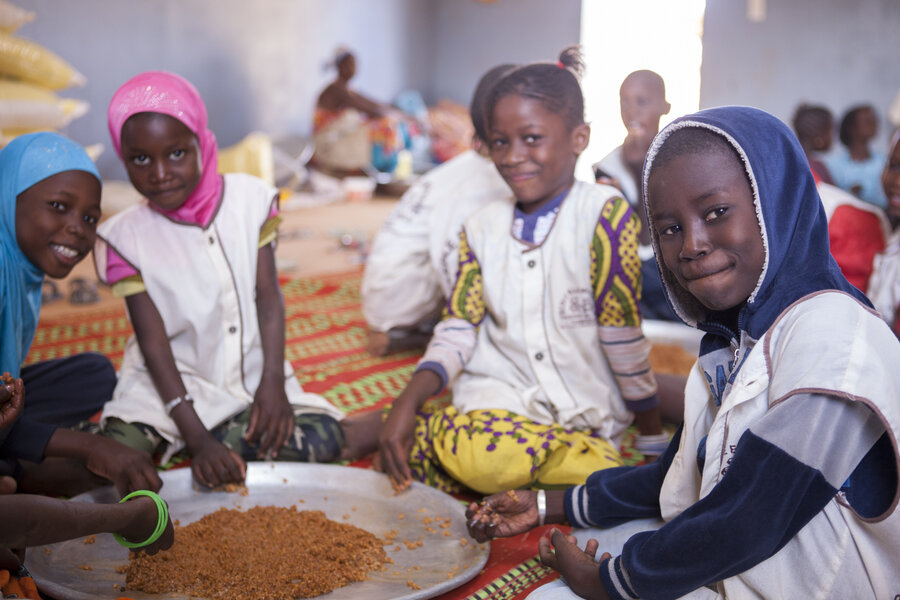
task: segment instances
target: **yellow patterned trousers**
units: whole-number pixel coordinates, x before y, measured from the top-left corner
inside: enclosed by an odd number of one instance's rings
[[[420,412],[417,417],[415,440],[410,459],[413,478],[448,492],[458,492],[470,489],[485,495],[511,489],[534,488],[555,489],[583,483],[596,470],[623,465],[616,448],[606,439],[589,431],[566,429],[557,425],[542,425],[506,410],[476,410],[463,415],[450,405]]]

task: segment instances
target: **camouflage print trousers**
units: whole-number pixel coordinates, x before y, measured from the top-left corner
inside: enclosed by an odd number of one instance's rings
[[[331,462],[339,458],[344,439],[343,432],[338,421],[330,416],[323,414],[300,412],[304,409],[296,409],[294,416],[295,427],[286,447],[281,448],[275,460],[302,462]],[[168,442],[151,426],[140,423],[128,423],[116,418],[108,418],[102,434],[126,445],[153,454],[163,453]],[[211,430],[212,435],[227,447],[235,451],[245,460],[257,460],[258,445],[249,445],[244,437],[249,424],[251,409],[246,410],[227,420]]]

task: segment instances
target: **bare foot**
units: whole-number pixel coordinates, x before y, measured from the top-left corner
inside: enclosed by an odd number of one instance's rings
[[[341,452],[340,460],[354,460],[367,455],[377,450],[379,433],[383,422],[381,409],[376,409],[360,414],[350,416],[342,420],[340,424],[344,434],[344,445]]]

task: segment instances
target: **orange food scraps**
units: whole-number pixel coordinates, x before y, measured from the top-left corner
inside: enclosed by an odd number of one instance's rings
[[[328,520],[322,511],[298,511],[296,507],[254,507],[245,512],[223,508],[175,531],[175,543],[171,549],[152,556],[136,553],[130,555],[126,578],[126,589],[155,593],[171,593],[220,600],[244,600],[247,596],[247,574],[251,572],[257,581],[265,581],[267,585],[254,588],[254,600],[279,600],[285,598],[307,598],[321,595],[354,582],[366,580],[368,572],[382,569],[387,560],[381,540],[371,533],[349,524]]]

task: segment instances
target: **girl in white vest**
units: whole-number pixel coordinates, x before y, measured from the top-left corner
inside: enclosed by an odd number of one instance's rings
[[[284,307],[277,279],[273,249],[278,222],[276,190],[255,177],[242,174],[218,175],[216,138],[207,127],[206,108],[196,89],[180,76],[163,72],[147,72],[130,79],[113,95],[108,112],[110,134],[131,181],[148,202],[119,213],[100,226],[94,256],[101,279],[126,301],[135,334],[128,342],[113,399],[105,405],[102,418],[106,435],[151,453],[162,452],[163,460],[185,447],[190,454],[194,478],[208,487],[244,481],[245,460],[260,458],[321,462],[354,456],[365,450],[354,445],[371,427],[353,427],[357,421],[340,421],[341,412],[320,396],[303,392],[284,356]]]
[[[457,273],[443,317],[408,386],[394,402],[380,436],[380,466],[402,488],[416,478],[453,491],[461,486],[487,493],[511,487],[552,486],[580,483],[597,468],[621,465],[617,442],[635,416],[647,451],[668,440],[661,428],[656,381],[649,367],[649,343],[642,334],[638,303],[640,295],[640,261],[637,254],[638,217],[615,188],[574,181],[575,162],[588,143],[590,130],[583,117],[583,99],[577,76],[582,66],[578,51],[568,48],[556,63],[536,63],[513,69],[495,84],[485,103],[490,156],[515,198],[500,195],[466,220],[460,239]],[[452,383],[453,406],[419,412],[428,397]]]
[[[829,252],[826,216],[803,150],[789,129],[772,115],[750,107],[721,107],[680,118],[663,130],[652,143],[643,173],[651,236],[670,303],[683,321],[704,331],[699,357],[687,383],[684,424],[665,453],[653,465],[596,472],[585,485],[547,494],[544,516],[532,492],[521,492],[516,503],[497,495],[486,502],[494,517],[471,528],[478,539],[524,531],[542,521],[608,528],[633,519],[656,518],[665,522],[657,529],[634,534],[616,549],[602,531],[581,550],[557,529],[539,542],[542,561],[560,571],[573,592],[587,598],[747,598],[892,599],[900,595],[900,524],[898,479],[900,418],[900,344],[863,295],[844,278]],[[571,598],[571,591],[559,590],[535,598]],[[605,553],[595,561],[596,550],[614,550],[616,556]],[[472,505],[472,517],[484,511]]]

